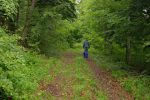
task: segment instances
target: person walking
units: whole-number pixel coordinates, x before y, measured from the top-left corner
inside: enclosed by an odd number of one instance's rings
[[[83,54],[84,58],[88,58],[88,50],[90,47],[90,45],[87,39],[86,39],[83,44],[84,52]]]

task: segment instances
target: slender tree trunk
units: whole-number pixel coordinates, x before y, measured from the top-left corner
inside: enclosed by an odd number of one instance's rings
[[[3,26],[4,25],[4,21],[2,17],[0,17],[0,26]]]
[[[29,31],[30,22],[31,20],[34,9],[35,8],[36,0],[31,0],[31,6],[29,6],[30,4],[30,0],[28,0],[28,7],[26,17],[25,25],[22,33],[22,37],[23,41],[22,40],[23,43],[22,44],[24,47],[28,47],[27,38]]]
[[[20,11],[20,7],[18,7],[17,10],[16,22],[16,26],[18,29],[19,23]]]
[[[113,52],[113,48],[112,44],[114,43],[110,42],[109,43],[110,48],[109,52],[111,56]]]
[[[126,37],[126,63],[129,64],[130,64],[131,60],[131,38],[128,34]]]

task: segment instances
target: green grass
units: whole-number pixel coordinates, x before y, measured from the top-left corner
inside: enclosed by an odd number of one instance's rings
[[[54,76],[59,77],[60,77],[60,81],[58,81],[62,84],[58,84],[61,86],[59,87],[64,87],[60,89],[61,93],[65,94],[60,98],[63,99],[68,99],[67,92],[71,90],[71,94],[72,94],[70,98],[72,99],[70,100],[93,100],[91,99],[96,98],[98,100],[108,100],[107,96],[104,91],[102,91],[100,87],[97,86],[97,80],[95,80],[89,68],[89,67],[86,62],[83,58],[77,55],[75,56],[77,57],[73,58],[73,62],[70,64],[65,64],[59,60],[61,62],[57,63],[57,67],[55,67],[53,68]],[[49,95],[51,94],[46,91],[41,91],[40,95],[36,97],[38,98],[36,99],[41,98],[47,98],[49,100],[55,100],[55,96]],[[46,77],[46,80],[52,79],[51,76],[50,77]],[[56,79],[49,81],[49,83],[53,83],[55,80]],[[64,79],[66,80],[61,80],[61,78]],[[58,75],[62,74],[61,75],[61,76]],[[70,88],[67,87],[70,86]],[[52,99],[49,99],[50,98]]]
[[[0,31],[0,34],[2,33],[4,34],[0,35],[0,97],[1,100],[10,98],[10,97],[15,100],[25,99],[25,100],[29,98],[37,89],[39,87],[39,83],[45,76],[49,74],[49,70],[53,67],[54,67],[56,60],[57,62],[56,58],[52,58],[46,59],[48,58],[43,55],[39,55],[38,53],[31,51],[25,49],[19,46],[17,41],[19,38],[20,37],[16,35],[12,36],[7,35],[4,31]]]
[[[54,96],[49,92],[48,91],[39,89],[40,85],[40,81],[41,83],[43,81],[45,85],[51,84],[51,83],[56,81],[56,77],[61,77],[58,81],[60,88],[58,91],[65,95],[62,96],[64,100],[68,98],[67,92],[68,92],[72,93],[71,98],[71,99],[76,100],[87,100],[91,99],[96,98],[100,100],[107,100],[107,97],[105,93],[97,86],[97,82],[94,79],[90,70],[85,60],[81,57],[79,57],[78,52],[80,51],[70,51],[76,54],[76,57],[72,59],[74,61],[70,64],[64,63],[63,58],[54,57],[48,58],[35,52],[27,50],[19,46],[17,41],[20,37],[16,35],[14,36],[8,36],[4,31],[0,31],[0,85],[0,99],[2,100],[6,100],[11,97],[14,100],[43,100],[45,99],[50,100],[54,100],[57,98]],[[67,87],[70,86],[69,88]]]
[[[119,80],[121,84],[125,89],[126,90],[130,93],[132,93],[135,98],[135,100],[150,100],[150,76],[138,74],[138,73],[130,71],[129,66],[128,66],[125,64],[121,62],[114,61],[113,58],[109,57],[99,53],[100,54],[96,53],[95,53],[92,55],[95,60],[100,66],[106,70],[111,72],[113,76]]]
[[[89,100],[93,99],[92,96],[93,96],[97,99],[103,100],[107,100],[107,97],[105,93],[101,90],[97,88],[97,84],[95,78],[94,80],[91,72],[91,71],[85,61],[82,57],[77,57],[75,60],[75,66],[78,68],[74,71],[76,71],[76,84],[74,84],[75,95],[76,93],[75,98],[77,100]],[[83,92],[83,94],[84,94],[86,95],[82,97],[82,96],[79,95]]]

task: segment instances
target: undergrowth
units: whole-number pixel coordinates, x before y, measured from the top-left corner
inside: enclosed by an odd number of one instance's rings
[[[130,70],[130,66],[128,66],[122,62],[120,62],[114,61],[112,57],[109,57],[101,53],[93,53],[93,55],[92,55],[95,60],[100,66],[106,70],[111,72],[114,77],[118,79],[121,84],[125,89],[126,90],[134,96],[135,100],[150,100],[150,76],[141,74],[142,73],[138,73],[134,71]]]
[[[48,60],[45,56],[41,55],[39,55],[35,52],[30,51],[18,46],[17,41],[20,37],[16,35],[10,36],[6,34],[4,30],[0,29],[0,100],[4,100],[11,99],[16,100],[25,99],[25,100],[32,94],[33,94],[38,87],[39,84],[38,84],[41,79],[46,75],[51,67],[53,67],[53,58],[52,58]]]
[[[36,99],[34,100],[38,100],[38,98],[42,99],[51,100],[59,99],[64,100],[68,100],[66,99],[73,100],[90,100],[94,99],[101,100],[108,100],[106,93],[97,85],[97,80],[93,78],[93,76],[90,69],[89,68],[86,61],[81,57],[80,58],[78,54],[75,56],[77,57],[69,58],[73,61],[69,62],[63,62],[63,60],[62,59],[67,59],[65,58],[63,56],[61,60],[58,60],[61,62],[57,62],[56,66],[52,69],[53,75],[50,76],[45,78],[45,80],[53,79],[48,82],[44,82],[47,84],[46,86],[49,84],[53,84],[55,87],[57,82],[58,84],[59,90],[53,91],[54,92],[58,92],[62,95],[59,97],[60,96],[51,95],[51,93],[46,90],[43,90],[38,93],[40,93],[37,97],[34,96],[32,97]],[[70,50],[73,52],[76,54],[75,51]],[[60,80],[56,80],[57,77]],[[48,87],[46,87],[46,89],[50,88]],[[52,78],[53,77],[55,78]]]

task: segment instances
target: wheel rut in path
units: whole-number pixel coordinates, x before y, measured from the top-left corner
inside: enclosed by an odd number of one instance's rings
[[[134,100],[134,99],[129,93],[124,90],[116,79],[112,77],[112,75],[108,72],[103,69],[101,69],[98,65],[97,66],[91,58],[90,58],[86,60],[88,61],[87,62],[91,70],[95,76],[97,80],[99,80],[101,88],[107,93],[109,100]]]
[[[72,86],[74,79],[71,77],[66,77],[64,74],[65,69],[69,66],[72,65],[73,61],[73,58],[76,56],[72,53],[68,52],[66,53],[61,57],[61,61],[63,62],[61,66],[63,67],[61,67],[62,69],[58,71],[61,71],[56,74],[56,71],[54,71],[58,68],[58,64],[55,65],[55,68],[51,69],[50,71],[50,75],[54,77],[54,78],[51,82],[47,84],[43,81],[40,83],[40,90],[45,91],[47,92],[45,93],[51,94],[55,99],[53,100],[74,100],[72,99],[73,97],[73,91]],[[47,96],[43,98],[47,99],[45,100],[50,100],[49,96]]]
[[[49,93],[56,98],[54,99],[57,100],[74,100],[74,91],[72,87],[74,83],[74,77],[72,77],[64,76],[65,73],[64,72],[68,66],[74,64],[74,58],[80,56],[80,55],[72,53],[73,52],[67,52],[62,56],[61,61],[63,62],[61,71],[57,74],[55,74],[55,69],[57,69],[57,63],[55,68],[54,66],[54,69],[51,69],[50,75],[55,77],[54,78],[53,81],[49,82],[51,83],[46,84],[43,82],[41,82],[40,89],[41,90],[47,91],[48,95]],[[90,68],[91,72],[92,75],[93,73],[93,78],[97,80],[96,83],[98,87],[105,91],[108,97],[108,100],[134,100],[132,96],[127,92],[124,90],[116,79],[112,77],[112,75],[108,72],[101,68],[90,58],[91,59],[87,59],[87,63]],[[101,98],[97,98],[93,97],[93,99],[88,99],[91,100],[101,100]],[[71,70],[67,70],[69,71],[73,71],[73,69]],[[50,96],[46,96],[45,98],[49,97]],[[49,100],[51,99],[47,99],[45,100]]]

